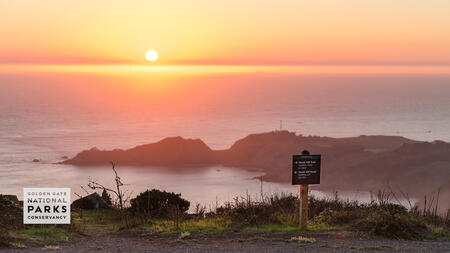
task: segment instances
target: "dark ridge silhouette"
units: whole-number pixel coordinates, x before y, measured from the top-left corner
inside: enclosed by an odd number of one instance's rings
[[[381,189],[391,188],[395,191],[408,193],[417,198],[423,198],[424,195],[439,191],[441,192],[441,201],[448,203],[449,196],[442,196],[450,191],[450,159],[450,144],[442,141],[428,142],[420,142],[397,136],[366,136],[339,138],[297,135],[287,131],[276,131],[266,133],[252,134],[235,142],[228,150],[212,150],[202,141],[198,139],[186,139],[179,137],[167,138],[155,143],[138,146],[127,150],[118,150],[104,151],[94,148],[77,154],[74,158],[63,161],[62,163],[81,166],[108,165],[111,160],[121,165],[138,166],[162,166],[168,171],[190,170],[195,171],[202,167],[216,164],[252,170],[259,170],[265,173],[263,180],[272,182],[289,183],[291,175],[291,160],[293,154],[300,154],[302,150],[308,149],[311,154],[322,154],[322,169],[321,184],[312,187],[327,190],[360,190],[375,191]]]
[[[214,164],[215,159],[212,151],[204,142],[199,139],[185,139],[181,137],[169,137],[155,143],[141,145],[127,150],[117,149],[109,151],[93,148],[79,153],[74,158],[63,161],[62,164],[70,164],[84,166],[108,165],[112,161],[119,164],[124,165],[143,166],[147,165],[168,166],[172,167],[181,166],[208,165]]]
[[[155,143],[142,145],[126,150],[119,149],[109,150],[101,150],[94,148],[80,152],[73,158],[65,160],[61,163],[82,166],[108,165],[112,160],[121,165],[142,166],[152,165],[165,166],[169,169],[180,166],[187,167],[194,165],[208,165],[219,164],[256,169],[262,169],[267,172],[276,172],[281,169],[290,168],[291,156],[300,153],[302,149],[307,149],[312,153],[321,153],[325,159],[335,162],[343,160],[348,165],[356,163],[361,159],[365,159],[373,156],[378,153],[383,153],[396,150],[406,144],[413,144],[419,142],[396,136],[364,136],[344,138],[336,138],[298,135],[287,131],[275,131],[267,133],[252,134],[235,142],[228,150],[211,150],[201,139],[185,139],[181,137],[169,137]],[[275,176],[270,178],[275,181],[284,181],[288,182],[289,173],[281,175],[279,180]]]

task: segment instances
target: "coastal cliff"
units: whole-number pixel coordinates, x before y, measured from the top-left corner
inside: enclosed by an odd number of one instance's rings
[[[300,154],[302,150],[307,149],[313,154],[322,154],[322,167],[321,184],[312,186],[319,189],[362,190],[373,191],[390,187],[397,191],[407,192],[421,198],[425,195],[438,190],[442,192],[448,192],[450,173],[450,144],[442,141],[428,142],[420,142],[397,136],[365,136],[341,138],[336,138],[313,136],[304,136],[286,131],[276,131],[267,133],[253,134],[237,141],[227,150],[211,150],[201,139],[185,139],[181,137],[166,138],[158,142],[139,146],[125,150],[99,150],[95,148],[78,153],[75,157],[61,163],[82,166],[106,165],[113,161],[120,165],[135,166],[158,166],[163,167],[168,171],[190,170],[194,171],[203,167],[218,164],[226,166],[254,170],[259,170],[265,173],[263,180],[272,182],[289,183],[291,179],[291,170],[292,154]]]
[[[214,153],[204,142],[199,139],[185,139],[181,137],[169,137],[155,143],[141,145],[127,150],[118,149],[112,150],[101,150],[94,148],[80,152],[75,157],[66,160],[61,163],[65,164],[69,164],[81,166],[95,166],[108,164],[112,161],[118,164],[124,165],[141,166],[149,165],[166,166],[182,166],[205,165],[209,165],[214,163]]]

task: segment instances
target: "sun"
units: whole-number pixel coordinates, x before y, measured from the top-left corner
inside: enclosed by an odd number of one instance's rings
[[[152,50],[148,50],[150,51],[147,51],[146,55],[146,59],[149,61],[156,61],[158,59],[158,55],[156,51]]]

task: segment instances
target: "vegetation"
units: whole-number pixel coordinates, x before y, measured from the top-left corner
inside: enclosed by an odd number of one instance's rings
[[[127,200],[125,196],[126,192],[123,191],[121,187],[125,185],[122,181],[118,174],[116,169],[115,168],[115,163],[111,162],[112,169],[115,175],[115,177],[114,182],[115,180],[116,189],[109,188],[105,186],[98,182],[99,181],[89,179],[88,187],[93,190],[100,189],[104,192],[102,192],[102,197],[108,205],[112,202],[108,193],[109,192],[115,195],[116,196],[116,200],[115,204],[119,209],[123,210],[127,201]]]
[[[344,225],[351,229],[377,236],[396,239],[407,239],[412,240],[417,239],[421,239],[432,236],[433,232],[428,228],[430,216],[426,214],[422,214],[415,209],[408,210],[403,206],[397,204],[393,204],[386,201],[372,202],[368,204],[362,204],[355,202],[342,202],[341,200],[339,205],[335,206],[336,208],[329,207],[314,217],[314,221],[318,223],[323,223],[331,225]],[[439,224],[438,227],[445,231],[441,235],[447,234],[450,228],[446,223],[446,219],[438,216],[432,219],[434,224]]]
[[[161,191],[156,189],[151,189],[153,190],[148,190],[140,194],[135,198],[131,200],[131,204],[130,211],[134,213],[144,213],[151,217],[157,218],[164,219],[171,217],[178,217],[182,215],[184,216],[189,208],[190,202],[182,198],[181,199],[181,194],[176,194],[172,192]]]
[[[253,199],[248,195],[234,198],[234,200],[207,212],[201,205],[195,205],[193,214],[187,214],[190,203],[179,194],[153,189],[145,191],[130,201],[130,205],[122,209],[118,208],[90,210],[72,210],[72,225],[21,225],[21,222],[14,222],[21,219],[22,214],[19,206],[4,201],[9,208],[6,214],[11,224],[3,222],[0,228],[0,245],[19,248],[32,245],[49,246],[85,235],[106,234],[129,228],[136,228],[156,233],[177,236],[178,240],[197,240],[190,235],[197,234],[239,233],[244,241],[260,238],[267,240],[264,235],[285,234],[284,239],[279,236],[280,240],[295,241],[301,246],[316,241],[310,236],[319,231],[339,230],[340,234],[347,236],[355,233],[397,239],[431,239],[445,237],[449,238],[450,232],[448,217],[441,217],[429,212],[421,212],[416,208],[408,209],[384,199],[385,194],[380,193],[378,200],[366,204],[353,201],[342,201],[337,197],[330,199],[318,199],[311,197],[309,201],[309,215],[310,221],[306,230],[301,230],[298,225],[299,198],[291,194],[277,194],[263,197],[259,200]],[[375,245],[373,250],[380,250],[383,248]],[[370,248],[354,248],[367,250]]]
[[[3,229],[15,229],[23,227],[22,207],[20,206],[18,202],[15,201],[10,198],[11,195],[0,195],[0,230]]]
[[[210,216],[228,217],[232,222],[232,223],[241,226],[272,224],[291,224],[296,222],[295,216],[297,215],[296,207],[298,202],[296,196],[283,194],[281,195],[274,195],[267,198],[263,201],[252,201],[251,197],[248,195],[244,198],[235,197],[234,202],[225,203],[223,206],[217,208],[216,211],[208,214]]]
[[[113,204],[110,196],[106,190],[107,189],[103,189],[101,197],[105,202],[107,205],[112,206]]]
[[[28,225],[24,228],[4,231],[3,237],[0,237],[0,245],[2,246],[20,248],[25,248],[29,246],[46,246],[52,244],[69,241],[71,239],[80,236],[74,231],[72,231],[68,225]]]
[[[309,212],[310,220],[307,231],[298,228],[298,198],[290,194],[281,194],[268,196],[259,201],[254,201],[248,196],[235,198],[232,202],[226,203],[209,212],[205,212],[205,208],[197,205],[195,214],[186,214],[190,202],[181,198],[180,194],[171,193],[157,190],[147,190],[131,200],[131,205],[127,210],[127,223],[116,210],[83,212],[83,217],[74,218],[75,224],[87,227],[86,231],[94,232],[99,229],[105,232],[117,230],[129,227],[140,227],[161,233],[177,233],[188,232],[219,233],[229,231],[237,231],[241,233],[290,233],[295,232],[310,233],[327,230],[342,230],[370,235],[396,239],[414,239],[449,237],[450,229],[447,218],[430,216],[413,208],[409,210],[404,207],[382,199],[366,204],[353,201],[343,201],[338,198],[330,199],[322,199],[310,198]],[[176,217],[170,214],[177,213]],[[174,212],[174,208],[179,211]]]

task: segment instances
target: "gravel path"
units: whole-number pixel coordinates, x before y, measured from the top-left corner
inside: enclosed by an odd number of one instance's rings
[[[342,238],[338,236],[315,236],[316,241],[311,243],[300,243],[291,241],[278,235],[252,236],[242,237],[242,235],[237,235],[233,236],[227,235],[218,236],[208,235],[188,237],[180,240],[175,236],[159,236],[135,235],[123,233],[104,236],[84,238],[76,242],[71,242],[57,245],[57,251],[53,248],[49,247],[47,248],[43,247],[23,249],[0,249],[0,252],[18,252],[20,253],[31,252],[104,252],[206,252],[210,253],[215,252],[330,252],[427,252],[450,252],[450,241],[414,241],[374,239]],[[377,245],[376,251],[372,248]]]

